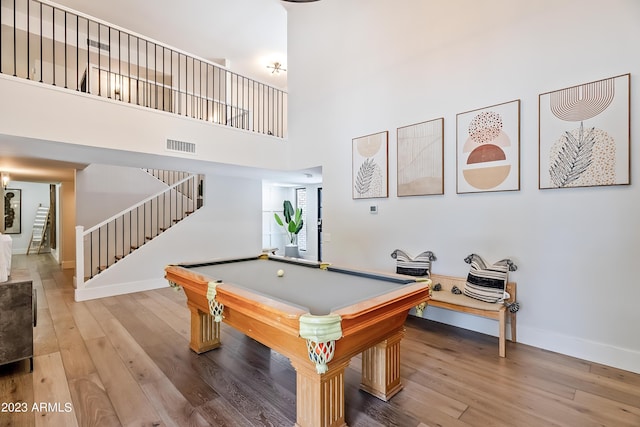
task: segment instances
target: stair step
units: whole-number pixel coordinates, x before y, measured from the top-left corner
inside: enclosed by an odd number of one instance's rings
[[[116,261],[116,262],[124,258],[125,255],[115,255],[114,257]]]

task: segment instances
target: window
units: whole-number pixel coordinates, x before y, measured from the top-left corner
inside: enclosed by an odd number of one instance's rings
[[[302,209],[302,213],[303,227],[299,233],[297,238],[298,250],[307,250],[307,222],[306,218],[307,210],[307,193],[305,188],[297,188],[296,191],[296,207]]]

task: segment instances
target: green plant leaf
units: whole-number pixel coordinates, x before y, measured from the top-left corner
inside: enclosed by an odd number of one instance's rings
[[[283,226],[284,226],[284,223],[283,222],[277,213],[274,213],[274,215],[275,219],[278,224],[278,225]]]
[[[294,210],[292,205],[290,201],[286,199],[283,203],[283,213],[285,218],[285,222],[289,223],[294,215]]]

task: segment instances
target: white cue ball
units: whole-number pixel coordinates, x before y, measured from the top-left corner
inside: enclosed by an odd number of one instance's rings
[[[283,277],[284,275],[284,270],[280,269],[277,272],[277,276],[279,277]]]

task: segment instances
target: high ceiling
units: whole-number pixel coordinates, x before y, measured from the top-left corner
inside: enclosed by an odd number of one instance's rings
[[[287,65],[287,8],[304,6],[276,0],[130,0],[89,1],[85,0],[56,0],[58,4],[62,5],[191,54],[218,63],[226,63],[232,71],[280,88],[286,88],[286,73],[272,74],[267,65],[276,62]]]
[[[278,62],[287,69],[287,9],[306,6],[279,0],[187,0],[180,2],[173,0],[112,0],[108,1],[56,0],[58,4],[197,56],[220,64],[224,63],[232,71],[276,87],[286,90],[287,82],[286,72],[274,73],[266,66]],[[29,142],[30,151],[25,150],[23,142],[0,135],[0,170],[9,171],[12,180],[51,183],[71,180],[76,169],[81,169],[91,162],[105,163],[109,161],[122,166],[123,159],[135,159],[140,161],[140,155],[132,156],[130,152],[125,156],[115,150],[87,149],[38,141],[39,150],[34,150],[34,141]],[[241,174],[251,176],[260,176],[275,182],[313,183],[321,179],[321,171],[317,169],[289,174],[270,171],[238,169],[227,166],[217,168],[227,174]],[[157,156],[149,156],[143,160],[147,167],[158,168],[174,168],[187,167],[174,159],[169,167]]]

